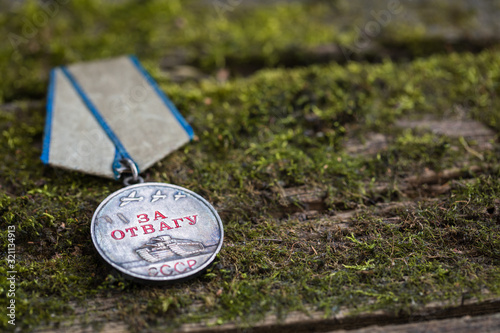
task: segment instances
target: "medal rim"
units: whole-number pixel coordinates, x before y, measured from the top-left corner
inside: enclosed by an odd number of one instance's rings
[[[91,236],[94,246],[100,255],[107,263],[127,277],[140,280],[154,282],[166,282],[178,280],[184,280],[199,274],[212,263],[222,247],[224,236],[224,231],[222,221],[215,208],[204,198],[198,194],[188,189],[174,184],[154,182],[146,182],[143,183],[127,186],[116,191],[107,196],[99,205],[94,212],[91,223]],[[116,196],[123,192],[137,187],[150,186],[150,185],[168,187],[186,192],[188,193],[200,201],[211,211],[217,222],[220,230],[220,240],[216,249],[208,259],[199,267],[187,273],[183,273],[176,276],[167,276],[157,277],[140,275],[136,273],[128,271],[119,265],[113,262],[101,248],[98,244],[94,230],[96,223],[98,213],[102,208],[104,206]]]

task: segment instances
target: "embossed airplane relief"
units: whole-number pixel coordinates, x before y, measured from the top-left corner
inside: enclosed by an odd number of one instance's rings
[[[132,191],[128,196],[120,198],[121,203],[120,206],[121,207],[122,207],[132,202],[141,201],[145,198],[141,197],[136,197],[136,195],[137,191]]]
[[[118,206],[122,207],[127,205],[132,202],[138,202],[142,201],[145,197],[136,197],[137,191],[132,191],[128,196],[122,197],[120,198],[121,204]],[[156,193],[151,196],[151,203],[167,198],[167,195],[163,194],[159,189]],[[176,201],[182,198],[186,198],[186,195],[182,192],[177,192],[174,196],[174,201]]]
[[[161,199],[166,199],[166,195],[162,194],[160,190],[159,190],[155,193],[157,194],[152,195],[152,199],[151,202],[155,202]]]
[[[175,200],[176,201],[180,199],[181,198],[185,198],[186,196],[185,194],[181,192],[177,192],[174,196]]]

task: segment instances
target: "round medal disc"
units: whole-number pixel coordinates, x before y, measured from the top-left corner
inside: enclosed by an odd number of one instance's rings
[[[187,278],[200,272],[212,262],[222,246],[223,238],[223,225],[215,209],[204,199],[196,193],[175,185],[159,183],[143,183],[126,187],[111,194],[99,206],[92,217],[91,230],[92,240],[99,254],[113,267],[127,276],[138,280],[164,282]]]

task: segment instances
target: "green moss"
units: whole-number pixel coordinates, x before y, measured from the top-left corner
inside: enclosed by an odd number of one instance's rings
[[[60,12],[15,54],[1,46],[2,100],[11,102],[0,107],[1,176],[0,181],[0,240],[3,254],[7,249],[7,225],[16,225],[18,283],[16,292],[18,325],[24,329],[63,325],[73,321],[99,328],[107,320],[124,321],[135,332],[150,327],[171,329],[188,322],[207,322],[214,325],[231,321],[247,327],[270,313],[282,318],[290,311],[320,309],[327,317],[345,307],[354,313],[380,309],[408,314],[433,301],[451,304],[469,297],[499,296],[500,292],[498,198],[499,194],[497,141],[482,161],[465,149],[459,139],[433,135],[424,131],[399,129],[393,124],[401,117],[431,115],[436,118],[463,116],[460,110],[498,132],[500,128],[499,107],[500,54],[498,50],[433,56],[402,63],[385,60],[377,64],[359,63],[314,65],[292,69],[266,68],[246,78],[234,78],[224,83],[211,78],[178,84],[171,81],[157,64],[166,51],[180,46],[187,49],[189,61],[210,73],[230,60],[245,64],[256,58],[267,67],[279,64],[294,45],[310,47],[351,38],[323,19],[311,25],[300,24],[309,17],[324,18],[334,7],[319,3],[247,8],[247,12],[230,11],[223,17],[187,2],[160,2],[103,4],[96,1],[75,1],[60,8]],[[93,211],[108,194],[121,187],[118,183],[43,166],[39,161],[44,120],[43,99],[49,67],[59,64],[135,52],[195,129],[196,139],[144,173],[145,179],[179,184],[200,193],[215,205],[224,220],[226,243],[213,266],[203,275],[190,281],[166,287],[140,286],[114,273],[100,261],[90,240],[89,225]],[[381,213],[376,202],[406,202],[408,195],[401,190],[408,176],[455,167],[466,168],[472,161],[482,167],[481,175],[469,174],[469,181],[457,179],[446,193],[436,194],[421,186],[412,206]],[[386,135],[389,145],[375,155],[355,156],[345,153],[348,135],[363,137],[368,130]],[[308,219],[293,212],[306,210],[307,204],[284,198],[284,189],[301,186],[326,190],[321,209]],[[10,19],[0,15],[0,30],[22,32],[22,19],[42,10],[30,1]],[[333,217],[339,210],[358,209],[347,231],[340,228]],[[0,267],[0,285],[3,294],[7,291],[6,266]],[[376,192],[375,188],[389,184],[389,190]],[[6,306],[7,298],[0,298],[0,306]],[[128,23],[135,26],[124,35]],[[5,316],[0,327],[8,327]]]

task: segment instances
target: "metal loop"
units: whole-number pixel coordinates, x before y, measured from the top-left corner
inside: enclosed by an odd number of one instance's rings
[[[144,181],[143,177],[139,176],[138,175],[136,179],[135,180],[133,176],[127,176],[129,177],[125,177],[123,180],[124,185],[127,186],[134,185],[132,184],[144,183]]]
[[[120,161],[120,163],[124,164],[124,166],[118,169],[117,170],[117,171],[120,175],[124,173],[131,173],[132,175],[124,178],[123,183],[127,186],[131,185],[132,184],[143,183],[144,179],[140,176],[139,175],[137,167],[134,162],[130,159],[129,158],[125,158]]]

